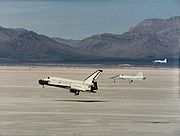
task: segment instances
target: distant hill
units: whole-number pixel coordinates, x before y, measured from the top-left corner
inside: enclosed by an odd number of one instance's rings
[[[74,47],[78,47],[82,45],[82,42],[80,40],[66,39],[55,37],[53,37],[51,38],[57,42],[61,43]]]
[[[80,52],[85,52],[98,56],[125,59],[152,59],[161,58],[178,59],[180,50],[179,51],[180,43],[180,16],[175,16],[177,17],[172,17],[168,19],[148,19],[141,22],[134,27],[130,28],[130,30],[120,35],[114,34],[104,33],[106,34],[95,35],[82,40],[83,41],[77,41],[79,42],[79,46],[75,45],[82,51]],[[72,43],[66,43],[69,45]],[[73,42],[71,46],[74,46]],[[65,43],[67,42],[62,42]]]
[[[18,29],[6,28],[0,27],[0,56],[1,60],[6,58],[6,60],[11,60],[26,61],[65,61],[73,59],[74,60],[78,59],[78,60],[84,57],[89,57],[80,52],[79,54],[78,50],[73,48],[73,47],[66,45],[62,43],[59,43],[48,37],[43,35],[40,35],[34,32],[19,28]]]
[[[32,31],[29,31],[25,29],[19,28],[16,29],[0,27],[0,60],[6,60],[31,61],[43,62],[58,61],[80,61],[85,60],[89,61],[98,60],[100,61],[105,59],[132,60],[148,60],[168,58],[169,59],[179,59],[180,47],[180,16],[176,16],[168,19],[148,19],[141,22],[135,26],[130,28],[129,31],[122,34],[114,34],[106,33],[89,37],[82,40],[70,40],[59,38],[50,38],[44,35],[40,35]]]

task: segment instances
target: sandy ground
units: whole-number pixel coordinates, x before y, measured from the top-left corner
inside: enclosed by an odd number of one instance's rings
[[[94,94],[88,93],[80,93],[80,96],[75,96],[67,90],[59,88],[48,87],[42,88],[37,81],[41,78],[47,77],[48,75],[81,80],[86,78],[90,74],[96,70],[95,68],[59,67],[45,67],[6,66],[0,66],[0,135],[15,136],[180,136],[180,108],[179,73],[179,69],[172,69],[168,68],[164,69],[146,68],[103,68],[104,72],[100,77],[98,81],[99,89],[98,93]],[[143,81],[136,81],[129,84],[128,81],[121,80],[114,83],[110,80],[108,78],[117,74],[126,74],[135,75],[142,70],[147,79]]]

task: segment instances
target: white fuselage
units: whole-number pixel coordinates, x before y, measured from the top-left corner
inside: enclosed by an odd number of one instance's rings
[[[141,80],[146,79],[142,76],[132,76],[124,75],[120,75],[116,78],[118,79],[131,80]]]
[[[62,78],[53,77],[49,77],[46,79],[44,79],[44,81],[48,81],[48,84],[46,85],[60,87],[68,89],[75,89],[83,91],[90,91],[91,89],[91,84],[85,84],[85,83],[84,81],[74,80]]]
[[[117,75],[109,78],[109,79],[113,79],[114,81],[114,83],[117,79],[128,80],[130,84],[132,82],[135,80],[144,80],[147,78],[145,77],[144,77],[142,72],[139,72],[136,76],[126,75]]]
[[[163,59],[165,60],[156,60],[152,62],[156,63],[167,63],[167,59]]]

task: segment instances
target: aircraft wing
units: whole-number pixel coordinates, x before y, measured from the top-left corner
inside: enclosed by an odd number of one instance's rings
[[[85,90],[82,86],[76,85],[71,85],[70,89],[80,91],[85,91]]]

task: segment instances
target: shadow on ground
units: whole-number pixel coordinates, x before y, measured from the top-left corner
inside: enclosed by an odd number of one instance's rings
[[[50,100],[53,101],[59,101],[72,102],[88,102],[86,103],[97,102],[95,103],[100,102],[107,102],[109,101],[101,100],[78,100],[72,99],[74,100]]]

